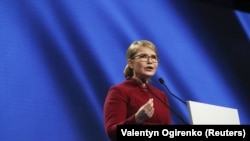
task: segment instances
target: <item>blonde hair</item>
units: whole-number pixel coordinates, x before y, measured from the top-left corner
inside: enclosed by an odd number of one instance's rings
[[[143,47],[146,47],[152,49],[157,55],[157,50],[155,45],[151,42],[147,40],[138,40],[140,41],[135,41],[131,44],[127,50],[126,54],[126,58],[127,62],[128,60],[133,58],[138,52],[139,49]],[[127,64],[124,69],[124,72],[123,73],[125,78],[127,79],[133,77],[134,73],[133,69],[129,67],[129,65]]]

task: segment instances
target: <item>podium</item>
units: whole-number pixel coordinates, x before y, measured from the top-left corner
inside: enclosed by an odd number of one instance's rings
[[[193,125],[240,125],[240,121],[238,113],[238,110],[234,108],[227,107],[215,105],[204,103],[193,101],[187,101],[188,110],[192,126]]]

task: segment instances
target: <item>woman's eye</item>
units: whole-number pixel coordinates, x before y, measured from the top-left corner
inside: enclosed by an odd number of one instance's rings
[[[147,54],[143,54],[139,57],[142,58],[148,58],[148,55]]]
[[[152,55],[151,57],[152,59],[156,59],[158,58],[154,55]]]

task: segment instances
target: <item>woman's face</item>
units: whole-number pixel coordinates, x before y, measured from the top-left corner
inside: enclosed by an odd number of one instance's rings
[[[133,59],[129,60],[128,65],[129,63],[130,69],[131,67],[134,71],[134,77],[139,78],[143,78],[147,79],[154,75],[157,69],[158,65],[158,59],[157,55],[152,49],[145,47],[141,47],[138,51],[138,52]]]

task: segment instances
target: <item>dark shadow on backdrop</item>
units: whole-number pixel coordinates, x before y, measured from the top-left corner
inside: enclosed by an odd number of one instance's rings
[[[224,7],[229,8],[235,10],[239,10],[245,12],[250,12],[250,1],[248,0],[193,0],[196,1],[204,2],[210,4]]]
[[[249,97],[250,89],[249,85],[250,83],[250,74],[249,76],[250,68],[250,43],[248,38],[240,22],[234,12],[239,9],[234,7],[235,1],[229,0],[200,0],[180,1],[173,1],[175,7],[179,10],[186,22],[194,33],[199,36],[199,38],[205,46],[202,47],[207,53],[216,65],[225,79],[229,83],[230,87],[234,89],[239,96],[246,107],[250,106],[248,101]],[[174,84],[182,84],[178,80],[178,76],[171,75],[171,77],[176,77],[170,80],[175,80]],[[238,2],[238,5],[247,5],[250,9],[249,2],[243,3]],[[182,90],[183,92],[187,90],[187,88]],[[183,85],[182,88],[186,88]]]

